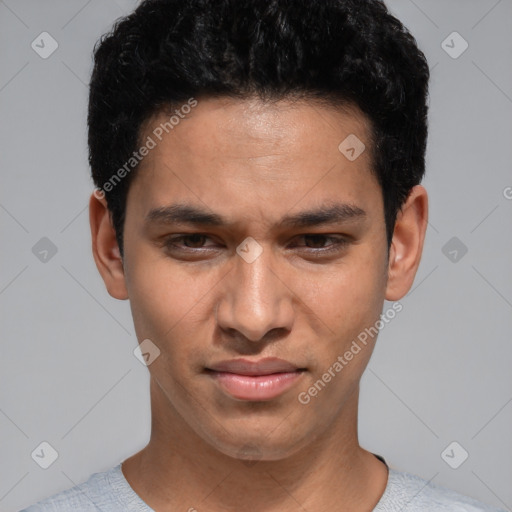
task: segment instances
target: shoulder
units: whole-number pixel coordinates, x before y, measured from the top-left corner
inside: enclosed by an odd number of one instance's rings
[[[71,510],[83,512],[108,512],[122,509],[122,503],[118,501],[118,486],[120,470],[120,464],[108,470],[92,474],[87,481],[53,495],[36,503],[19,512],[68,512]]]
[[[382,497],[373,512],[425,512],[435,510],[439,512],[505,512],[500,509],[486,505],[472,498],[425,480],[418,476],[390,468],[389,473],[388,484]]]

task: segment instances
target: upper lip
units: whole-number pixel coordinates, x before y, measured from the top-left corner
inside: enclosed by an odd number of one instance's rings
[[[267,375],[275,373],[292,372],[303,369],[285,360],[277,358],[266,358],[255,361],[251,361],[246,359],[237,359],[227,360],[211,365],[207,369],[219,372],[225,372],[243,375]]]

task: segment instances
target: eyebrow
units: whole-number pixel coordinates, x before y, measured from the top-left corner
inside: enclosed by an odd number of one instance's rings
[[[277,224],[282,227],[293,228],[303,228],[329,224],[343,223],[348,221],[361,220],[366,217],[366,212],[356,205],[347,203],[338,203],[331,205],[327,205],[293,214],[284,216]],[[188,204],[180,203],[152,209],[145,217],[146,223],[177,224],[195,226],[228,227],[234,225],[217,213],[212,213],[201,207]]]

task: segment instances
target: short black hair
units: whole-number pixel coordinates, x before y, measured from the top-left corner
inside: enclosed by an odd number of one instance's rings
[[[89,161],[94,182],[106,199],[120,249],[123,255],[123,229],[128,188],[136,170],[113,183],[112,178],[140,145],[144,122],[160,112],[169,110],[201,97],[220,97],[247,98],[254,95],[273,101],[290,98],[316,99],[335,106],[356,105],[370,120],[372,169],[382,189],[388,248],[391,242],[397,214],[414,186],[420,183],[424,175],[427,128],[429,67],[414,38],[398,19],[391,15],[382,0],[145,0],[130,14],[116,21],[111,31],[100,38],[94,49],[94,65],[90,85],[88,120]]]

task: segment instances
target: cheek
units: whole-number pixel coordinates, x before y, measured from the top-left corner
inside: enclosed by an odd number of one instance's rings
[[[343,370],[337,374],[345,376],[337,380],[355,381],[360,377],[370,358],[377,336],[374,327],[382,312],[385,290],[386,275],[383,271],[385,261],[375,260],[374,251],[360,247],[357,255],[345,260],[327,275],[315,280],[315,284],[306,283],[303,291],[309,294],[305,302],[313,305],[312,310],[321,320],[321,331],[317,333],[318,338],[318,347],[316,353],[318,364],[315,369],[317,374],[323,374],[336,362],[339,356],[344,357]]]
[[[315,333],[317,340],[313,355],[312,375],[305,383],[300,396],[302,400],[308,399],[313,412],[318,415],[325,415],[325,407],[330,408],[333,412],[339,412],[348,398],[356,390],[362,375],[370,359],[378,333],[373,328],[381,314],[384,290],[383,278],[373,262],[373,266],[353,268],[340,271],[317,284],[313,299],[317,305],[315,313],[322,319],[322,330]]]
[[[304,281],[302,289],[304,301],[325,323],[330,330],[337,334],[342,334],[361,327],[365,327],[368,321],[374,322],[381,312],[385,291],[386,277],[383,271],[384,263],[380,264],[374,257],[370,257],[364,252],[371,252],[362,250],[348,259],[344,260],[327,273],[316,275],[314,279]]]
[[[371,268],[364,268],[360,272],[351,274],[339,284],[332,292],[337,295],[337,300],[331,302],[332,306],[332,314],[338,328],[343,330],[345,326],[351,329],[360,329],[366,327],[369,322],[374,322],[380,313],[382,307],[384,291],[383,286],[378,276],[373,272]]]
[[[155,256],[154,252],[139,250],[136,260],[131,260],[127,270],[127,286],[130,299],[130,304],[137,337],[140,341],[149,338],[161,349],[162,361],[168,360],[174,366],[181,365],[181,362],[197,359],[198,349],[208,338],[208,331],[213,328],[214,322],[209,301],[216,285],[223,275],[216,271],[198,273],[194,266],[184,266],[173,264],[165,257]]]

